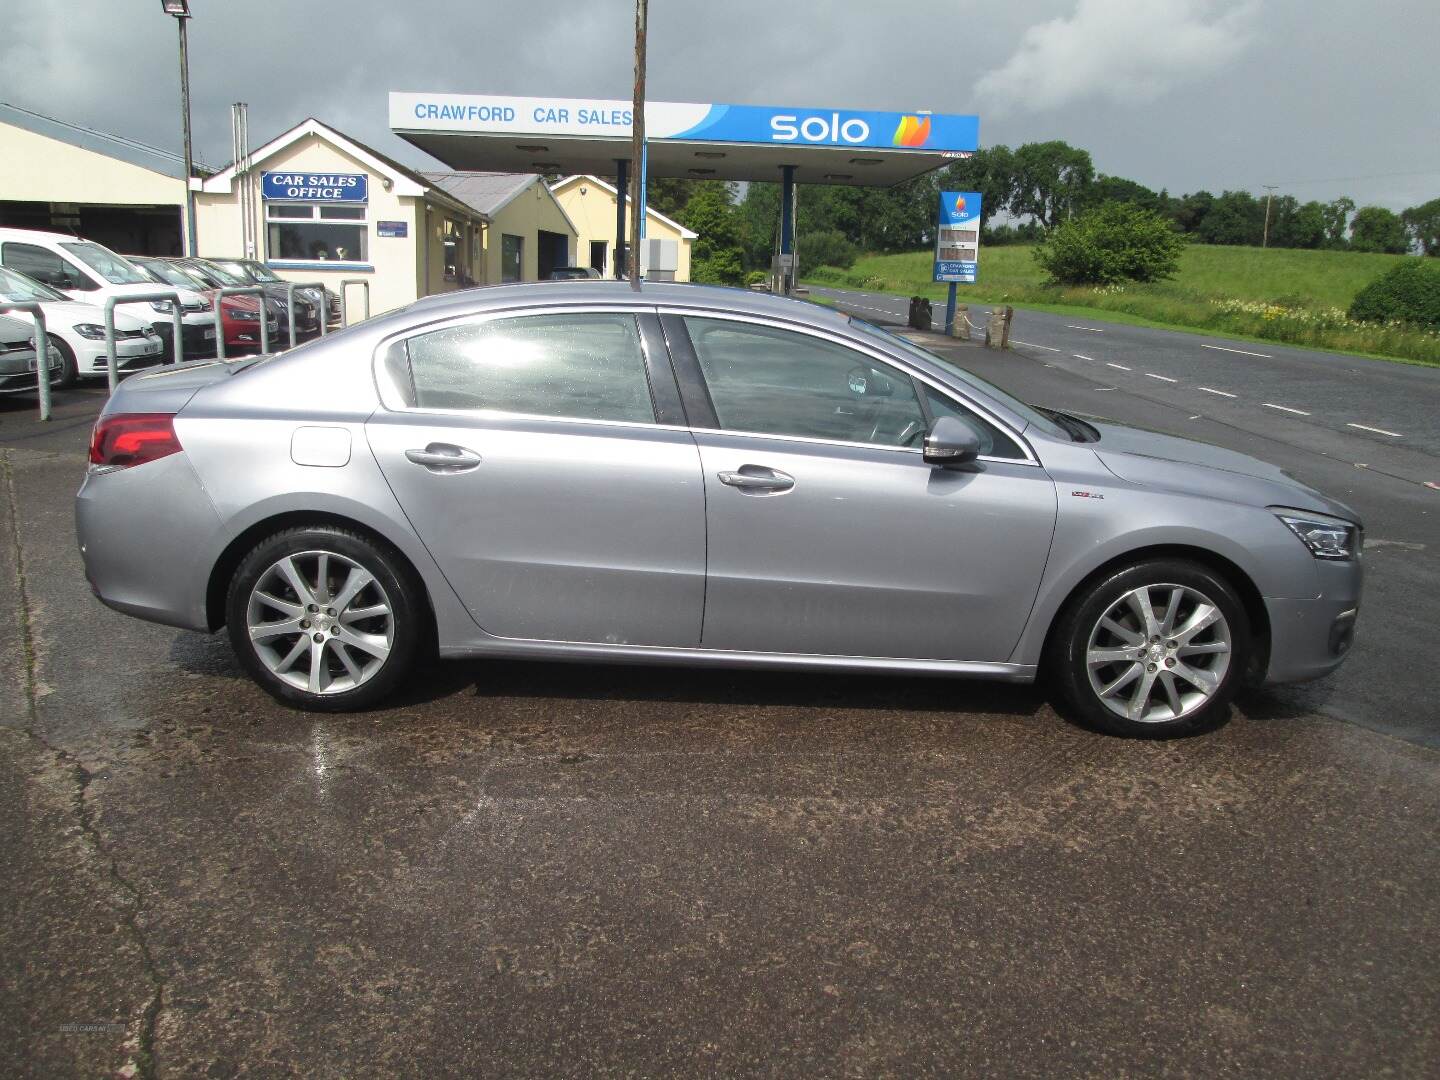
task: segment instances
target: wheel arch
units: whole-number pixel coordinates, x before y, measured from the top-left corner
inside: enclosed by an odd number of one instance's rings
[[[1269,615],[1260,590],[1247,572],[1232,560],[1212,550],[1184,544],[1171,543],[1151,545],[1119,553],[1094,568],[1072,587],[1052,615],[1046,630],[1041,660],[1048,664],[1053,652],[1057,627],[1093,583],[1127,566],[1142,562],[1166,558],[1187,560],[1199,564],[1224,578],[1235,590],[1243,603],[1249,626],[1254,651],[1244,677],[1247,684],[1259,682],[1268,666],[1271,636]]]
[[[438,634],[438,624],[435,603],[425,576],[401,547],[373,527],[340,513],[310,509],[281,512],[256,521],[233,538],[221,552],[212,566],[206,588],[206,620],[209,631],[214,632],[225,624],[226,595],[236,570],[246,554],[267,537],[288,529],[317,526],[333,526],[351,531],[384,548],[412,573],[421,590],[430,626]]]

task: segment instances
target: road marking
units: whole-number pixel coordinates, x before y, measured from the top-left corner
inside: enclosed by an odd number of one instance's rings
[[[1201,344],[1202,348],[1261,358],[1274,358],[1269,354],[1264,354],[1248,351],[1205,344]]]
[[[1117,388],[1113,387],[1097,387],[1093,388],[1098,392],[1114,391]]]
[[[1228,398],[1237,398],[1235,394],[1202,386],[1201,385],[1198,389],[1205,392]]]
[[[1120,370],[1127,371],[1133,370],[1131,368],[1111,362],[1107,362],[1107,366]]]
[[[1063,351],[1062,349],[1025,342],[1017,339],[1012,339],[1012,343],[1028,347],[1057,352]]]
[[[1081,330],[1090,332],[1101,333],[1105,332],[1101,329],[1076,325],[1066,324],[1067,328]]]
[[[1434,483],[1436,482],[1427,481],[1423,483],[1425,487],[1436,490],[1440,490],[1440,484]]]
[[[1281,405],[1277,405],[1269,403],[1262,403],[1262,407],[1265,407],[1280,411],[1303,416],[1310,416],[1311,413],[1301,410]]]
[[[1148,377],[1169,383],[1178,383],[1177,379],[1151,373],[1145,373]]]
[[[1071,354],[1076,358],[1088,361],[1094,362],[1094,358],[1081,354]]]
[[[1403,437],[1402,433],[1398,433],[1365,425],[1353,423],[1347,423],[1348,427],[1396,438]]]

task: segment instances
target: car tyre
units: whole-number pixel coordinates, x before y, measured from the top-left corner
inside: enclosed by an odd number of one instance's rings
[[[74,352],[68,344],[56,336],[51,336],[50,341],[53,347],[59,352],[61,359],[60,374],[50,382],[53,389],[69,389],[76,385],[79,379],[79,371],[77,362]]]
[[[1052,633],[1049,667],[1065,708],[1082,723],[1107,733],[1130,737],[1165,738],[1201,733],[1224,723],[1251,660],[1251,636],[1247,613],[1233,586],[1224,577],[1204,565],[1186,560],[1156,559],[1116,569],[1087,584],[1069,603]]]
[[[351,530],[327,524],[286,529],[262,540],[243,557],[230,582],[226,603],[227,629],[233,649],[246,671],[270,694],[285,704],[311,711],[340,712],[368,709],[388,697],[405,679],[434,635],[421,581],[401,555],[393,547]]]

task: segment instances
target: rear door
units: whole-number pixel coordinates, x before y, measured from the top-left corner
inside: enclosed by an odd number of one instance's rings
[[[610,310],[560,310],[464,319],[421,331],[391,344],[380,364],[386,404],[367,425],[368,436],[385,476],[414,527],[483,631],[507,638],[681,647],[698,645],[704,596],[704,491],[698,449],[683,425],[678,394],[653,312]]]
[[[1053,533],[1056,511],[1055,486],[1018,438],[961,401],[862,350],[818,333],[745,319],[666,315],[665,325],[692,417],[708,410],[710,430],[696,429],[707,491],[708,572],[702,645],[706,648],[807,654],[1002,662],[1011,655],[1033,604]],[[922,458],[923,437],[934,415],[963,414],[982,434],[983,462],[967,473],[929,466]]]

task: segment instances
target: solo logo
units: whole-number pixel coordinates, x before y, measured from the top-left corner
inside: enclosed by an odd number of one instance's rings
[[[838,113],[832,113],[829,118],[822,116],[809,116],[801,119],[794,115],[778,115],[771,118],[772,140],[786,142],[800,140],[812,143],[845,143],[855,145],[864,143],[870,137],[870,127],[864,120],[853,117],[842,122]]]
[[[893,145],[905,147],[923,147],[928,140],[931,130],[931,120],[929,116],[922,117],[906,115],[902,118],[892,138]]]

